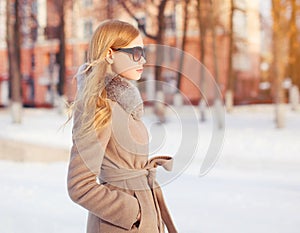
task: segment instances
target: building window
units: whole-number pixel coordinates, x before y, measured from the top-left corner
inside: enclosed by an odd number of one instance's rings
[[[233,3],[234,1],[234,6],[239,9],[246,10],[247,6],[247,4],[245,0],[234,0]]]
[[[89,7],[93,6],[93,0],[82,0],[82,3],[83,7]]]
[[[175,14],[173,14],[165,16],[165,22],[166,30],[166,34],[170,36],[174,35],[176,30],[176,21]]]
[[[92,36],[93,30],[93,25],[92,20],[86,20],[84,23],[84,38],[90,38]]]
[[[234,15],[234,33],[237,38],[247,38],[247,15],[241,12],[237,11]]]
[[[132,0],[131,2],[134,6],[138,7],[145,3],[145,0]]]

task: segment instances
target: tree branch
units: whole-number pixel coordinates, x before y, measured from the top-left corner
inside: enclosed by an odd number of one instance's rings
[[[156,35],[152,35],[147,32],[145,27],[145,23],[134,15],[134,14],[126,4],[124,0],[117,0],[131,17],[138,23],[138,27],[140,31],[141,30],[145,36],[151,39],[156,40],[157,40],[158,36]]]

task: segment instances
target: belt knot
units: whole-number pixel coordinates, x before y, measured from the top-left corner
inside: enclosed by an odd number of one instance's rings
[[[152,188],[154,187],[154,185],[156,177],[156,168],[151,168],[147,169],[148,174],[147,175],[148,183],[151,189]]]
[[[154,188],[156,177],[156,170],[157,166],[161,166],[168,171],[171,171],[173,166],[173,158],[169,156],[156,156],[149,160],[148,163],[145,168],[147,171],[148,172],[147,177],[150,188]]]
[[[146,165],[143,169],[134,169],[118,168],[114,168],[106,166],[102,166],[99,178],[101,183],[108,183],[115,186],[126,189],[138,190],[143,189],[147,189],[148,185],[151,189],[155,188],[156,176],[156,170],[157,166],[161,166],[165,168],[165,169],[169,171],[172,169],[172,165],[173,159],[169,156],[156,156],[148,161]]]

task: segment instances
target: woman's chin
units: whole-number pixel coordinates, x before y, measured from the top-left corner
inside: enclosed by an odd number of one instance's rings
[[[136,81],[141,79],[141,74],[137,74],[139,75],[131,75],[129,76],[121,75],[122,77],[128,80],[132,80]]]
[[[139,74],[135,80],[140,80],[141,78],[141,73],[140,76]]]

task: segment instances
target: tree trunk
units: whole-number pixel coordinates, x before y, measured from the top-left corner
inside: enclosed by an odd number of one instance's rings
[[[65,60],[66,53],[65,55],[66,48],[65,39],[65,30],[64,7],[65,1],[63,0],[59,3],[61,3],[59,7],[60,15],[59,35],[60,44],[59,47],[58,61],[59,65],[59,80],[57,88],[58,92],[58,93],[60,96],[64,95],[64,87],[66,71]]]
[[[107,8],[106,6],[107,10],[107,17],[108,19],[112,19],[114,14],[112,13],[114,12],[113,1],[111,0],[107,0]]]
[[[283,34],[285,30],[282,28],[281,13],[283,13],[281,4],[280,0],[272,0],[273,26],[273,57],[274,55],[273,62],[273,72],[275,80],[274,94],[275,110],[275,122],[277,128],[283,128],[285,125],[285,119],[283,101],[284,103],[284,94],[282,84],[284,74],[285,58],[285,52],[283,47],[284,39],[285,38]]]
[[[180,106],[184,103],[183,102],[182,96],[180,91],[182,76],[182,72],[184,59],[186,43],[188,26],[188,8],[190,1],[191,0],[185,0],[184,11],[183,31],[183,34],[181,44],[181,52],[180,54],[179,65],[177,73],[177,90],[174,97],[174,101],[173,102],[175,106]]]
[[[57,4],[59,15],[60,15],[59,36],[60,43],[59,46],[58,62],[59,66],[59,81],[57,85],[58,98],[55,102],[58,108],[59,113],[63,113],[64,112],[65,102],[64,91],[66,72],[65,60],[66,54],[66,49],[65,28],[65,7],[66,1],[64,0],[60,0],[62,1],[58,1],[58,6]]]
[[[299,66],[300,64],[299,59],[296,58],[299,56],[299,51],[300,47],[298,42],[297,41],[297,35],[299,34],[299,30],[297,26],[297,18],[296,18],[298,11],[298,6],[296,0],[291,0],[291,8],[292,12],[291,13],[290,24],[289,31],[290,29],[289,50],[289,54],[288,75],[291,79],[293,84],[290,88],[289,91],[289,99],[291,106],[292,110],[295,111],[298,109],[299,101],[299,93],[300,81]]]
[[[201,0],[197,0],[197,7],[198,9],[197,14],[198,12],[197,17],[200,35],[199,34],[200,46],[200,60],[202,64],[201,63],[200,89],[200,93],[201,99],[199,103],[200,121],[205,123],[206,119],[206,104],[203,96],[206,88],[205,83],[205,72],[206,74],[205,67],[205,63],[206,63],[205,59],[206,51],[205,46],[205,42],[207,26],[205,22],[207,18],[203,16],[203,12],[205,12],[205,8],[203,6],[203,1],[201,4]]]
[[[21,63],[20,56],[21,58],[20,39],[20,29],[19,31],[20,23],[19,11],[20,9],[20,4],[19,0],[7,0],[6,8],[7,16],[7,46],[8,50],[9,72],[9,96],[11,101],[11,105],[12,123],[21,123],[22,117],[22,101],[21,80]]]
[[[218,60],[217,51],[216,30],[215,32],[216,22],[214,9],[214,5],[212,1],[212,0],[211,1],[210,15],[210,19],[212,34],[212,41],[213,59],[214,69],[214,73],[216,84],[216,86],[214,92],[215,97],[214,101],[215,115],[218,122],[217,123],[219,129],[223,129],[224,127],[224,122],[222,116],[222,110],[221,108],[223,107],[221,97],[217,88],[218,88],[219,84],[219,73]]]
[[[187,36],[188,24],[188,8],[190,1],[191,0],[185,0],[184,11],[183,31],[182,41],[181,45],[181,49],[182,53],[180,55],[179,68],[177,74],[177,88],[178,92],[180,90],[181,80],[181,74],[183,67],[184,58],[184,54],[186,43]]]
[[[167,1],[168,0],[162,0],[158,8],[158,17],[157,15],[158,27],[157,39],[156,41],[158,45],[164,45],[165,29],[165,17],[164,13]],[[155,75],[155,79],[158,81],[162,81],[161,72],[162,74],[162,67],[159,65],[163,63],[164,57],[164,50],[160,50],[156,51],[156,60]]]
[[[226,108],[228,112],[231,112],[233,108],[234,89],[235,79],[235,74],[233,68],[234,45],[234,35],[233,26],[234,8],[234,0],[231,0],[231,7],[229,19],[230,24],[230,28],[229,48],[229,55],[228,74],[228,83],[225,98]]]
[[[158,118],[160,122],[160,123],[164,123],[166,121],[165,112],[165,99],[164,94],[162,90],[162,85],[159,83],[164,81],[162,77],[162,68],[160,64],[162,64],[164,59],[164,50],[162,49],[163,50],[157,50],[156,53],[155,79],[158,81],[156,87],[156,100],[154,106],[154,112]],[[167,1],[168,0],[162,0],[160,3],[158,10],[159,10],[157,19],[159,27],[158,25],[157,41],[156,41],[158,45],[164,45],[165,29],[165,17],[164,13]]]
[[[299,67],[300,63],[297,58],[299,51],[300,48],[297,36],[299,34],[299,30],[297,26],[297,17],[296,19],[297,13],[297,5],[296,0],[290,0],[291,2],[291,11],[292,9],[289,28],[290,33],[289,44],[289,54],[288,75],[291,79],[294,85],[295,84],[300,84],[299,79],[300,76],[299,71]]]
[[[294,85],[292,85],[289,90],[289,101],[291,105],[291,109],[294,111],[297,111],[299,108],[299,102],[300,98],[299,94],[299,90],[298,86]]]

